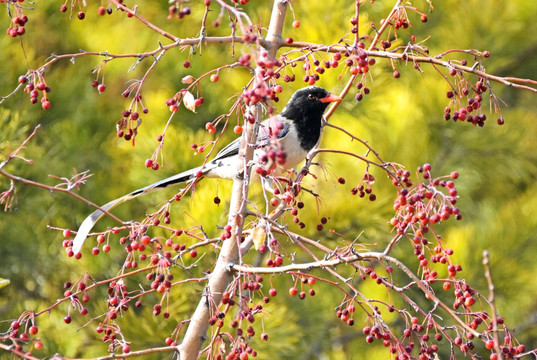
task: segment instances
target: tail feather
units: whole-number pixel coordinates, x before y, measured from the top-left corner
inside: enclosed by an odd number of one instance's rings
[[[117,199],[111,201],[100,208],[108,211],[125,202],[137,197],[177,184],[183,183],[195,178],[198,171],[202,170],[202,167],[198,167],[170,177],[134,191]],[[81,224],[73,241],[73,251],[76,255],[80,251],[87,236],[95,224],[104,214],[101,210],[96,210],[87,217]],[[207,167],[203,168],[204,172],[207,170]]]

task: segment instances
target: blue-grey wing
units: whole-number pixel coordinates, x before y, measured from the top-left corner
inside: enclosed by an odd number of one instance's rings
[[[291,127],[291,123],[288,119],[283,119],[279,116],[275,116],[266,120],[260,124],[256,144],[257,148],[268,145],[271,141],[283,139],[287,135]],[[241,138],[239,137],[221,149],[215,157],[213,161],[219,160],[239,154],[240,142]]]

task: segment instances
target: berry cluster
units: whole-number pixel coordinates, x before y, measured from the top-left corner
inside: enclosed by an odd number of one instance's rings
[[[103,16],[106,14],[111,15],[113,11],[111,7],[109,5],[106,9],[104,6],[100,6],[97,11],[98,15]],[[86,16],[86,14],[84,11],[80,10],[77,14],[77,18],[80,20],[84,20]],[[68,9],[67,2],[60,6],[60,12],[65,13]],[[77,0],[72,0],[70,8],[72,12],[76,5]],[[122,4],[122,0],[118,1]],[[82,5],[85,6],[85,3]]]
[[[110,282],[108,290],[108,297],[107,301],[108,311],[103,319],[95,329],[98,334],[102,334],[102,341],[105,343],[109,343],[109,351],[113,352],[119,350],[125,354],[131,351],[130,345],[125,339],[119,328],[115,325],[114,320],[117,318],[118,314],[129,310],[129,303],[133,298],[127,291],[127,287],[122,280]],[[140,307],[142,304],[140,300],[135,303],[135,307]]]
[[[300,300],[304,300],[305,299],[307,295],[305,291],[304,286],[309,286],[308,292],[310,296],[314,296],[317,294],[316,293],[312,286],[316,283],[316,278],[311,276],[309,277],[304,276],[300,278],[297,278],[297,281],[300,280],[300,292],[298,291],[297,286],[296,284],[288,290],[290,296],[296,296],[298,293],[298,296]]]
[[[268,296],[264,295],[262,288],[263,278],[258,275],[247,275],[242,282],[238,281],[233,282],[229,289],[222,294],[221,302],[221,306],[214,306],[212,310],[212,315],[209,319],[209,325],[220,329],[224,327],[224,319],[231,313],[234,308],[236,309],[229,325],[234,330],[235,336],[233,339],[233,332],[227,333],[231,338],[228,351],[224,345],[214,348],[219,349],[217,354],[215,354],[215,359],[248,359],[249,356],[256,357],[257,353],[248,342],[248,338],[253,338],[256,334],[254,327],[255,320],[258,314],[263,314],[263,304],[252,305],[252,300],[255,293],[260,293],[263,303],[269,303],[271,298],[277,296],[277,290],[271,286],[268,292]],[[302,286],[308,286],[310,296],[314,296],[315,292],[313,286],[317,280],[313,277],[303,274],[295,280],[301,282],[301,291],[299,292],[295,284],[289,291],[289,296],[297,296],[301,299],[306,299],[306,294]],[[264,341],[268,341],[269,336],[266,332],[262,332],[260,338]],[[173,342],[173,339],[169,338],[167,342]]]
[[[487,349],[494,350],[496,344],[492,338],[495,327],[501,327],[505,334],[504,345],[498,346],[506,358],[511,358],[525,351],[525,345],[515,344],[509,330],[503,326],[503,319],[499,317],[494,322],[487,313],[469,309],[475,302],[474,296],[478,295],[476,291],[469,287],[463,280],[454,282],[459,286],[455,292],[455,304],[452,308],[456,309],[461,305],[465,306],[466,323],[470,331],[466,331],[462,334],[454,328],[447,328],[438,323],[436,318],[429,313],[417,311],[423,315],[422,321],[418,315],[412,317],[406,309],[396,309],[393,305],[379,301],[387,308],[388,312],[399,314],[406,325],[401,335],[396,335],[396,330],[384,322],[379,307],[367,301],[363,302],[357,302],[367,314],[369,324],[362,329],[366,343],[372,343],[376,340],[381,340],[384,346],[389,348],[392,354],[397,354],[394,359],[401,360],[416,358],[423,360],[428,360],[436,358],[434,354],[439,351],[439,344],[445,337],[461,351],[469,355],[475,346],[473,340],[477,334],[481,334]],[[355,298],[346,295],[341,305],[336,308],[336,316],[343,322],[351,326],[354,325]],[[393,289],[391,275],[394,269],[387,265],[385,270],[388,277],[382,277],[371,268],[366,267],[360,275],[363,281],[369,278],[375,281],[379,285],[383,284],[389,289]],[[365,308],[366,303],[372,308],[374,315],[370,314]],[[498,359],[497,354],[493,352],[489,358],[494,360]],[[432,287],[435,280],[427,279],[428,283]],[[419,352],[419,358],[414,354],[417,348]],[[486,329],[478,329],[482,323]],[[480,332],[472,332],[473,329]],[[467,339],[463,341],[463,335]]]
[[[336,317],[342,321],[343,322],[348,324],[346,325],[353,326],[354,324],[354,319],[353,317],[356,310],[356,307],[352,303],[347,306],[341,306],[337,307],[336,312]]]
[[[243,42],[247,44],[250,43],[255,43],[258,39],[258,35],[255,34],[253,28],[249,26],[249,27],[246,28],[244,34],[243,32],[242,38]]]
[[[106,8],[102,6],[101,5],[98,9],[98,13],[100,16],[104,16],[105,13],[109,15],[111,15],[113,11],[111,7]]]
[[[404,235],[410,228],[420,236],[428,232],[428,224],[436,224],[447,219],[453,215],[459,221],[462,217],[459,209],[452,206],[456,204],[458,194],[453,181],[459,177],[458,172],[453,172],[450,176],[451,180],[445,180],[442,178],[433,178],[431,175],[431,164],[425,164],[417,170],[426,182],[420,182],[415,188],[410,178],[410,171],[401,169],[397,170],[397,178],[393,179],[394,184],[399,187],[399,194],[394,203],[394,209],[397,215],[389,222],[396,228],[399,235]]]
[[[449,90],[446,95],[450,102],[444,111],[444,119],[462,122],[467,122],[478,126],[483,127],[487,118],[485,114],[481,113],[481,104],[483,99],[483,95],[488,89],[483,78],[479,78],[475,85],[471,85],[468,81],[464,80],[458,81],[459,86],[453,90]],[[462,76],[453,68],[449,70],[451,76]],[[503,124],[503,119],[499,117],[498,122],[499,126]],[[459,107],[459,110],[451,110],[455,107]],[[465,65],[466,63],[463,59],[462,64]],[[474,93],[472,98],[469,93]],[[466,104],[464,104],[464,99],[466,99]]]
[[[176,1],[175,4],[169,7],[169,13],[167,19],[171,19],[175,17],[178,19],[181,19],[191,14],[191,9],[188,7],[182,7],[182,2]]]
[[[92,87],[96,88],[99,93],[101,93],[105,91],[106,90],[106,86],[98,81],[99,80],[95,80],[91,82]]]
[[[355,98],[357,101],[361,101],[363,99],[364,95],[368,95],[370,93],[370,89],[369,88],[364,86],[362,82],[358,82],[356,85],[356,89],[360,90],[359,91],[355,96]],[[373,60],[375,59],[370,59]]]
[[[376,63],[375,59],[370,59],[364,50],[365,46],[364,42],[359,42],[355,48],[341,52],[337,52],[333,54],[327,59],[323,60],[316,58],[306,60],[306,62],[303,66],[303,68],[306,72],[302,80],[309,85],[311,85],[320,80],[320,76],[324,74],[327,69],[337,69],[342,61],[348,69],[351,75],[365,74],[365,73],[369,72],[369,67]]]
[[[28,22],[28,18],[25,14],[20,16],[16,16],[12,18],[12,24],[7,28],[6,33],[10,36],[12,37],[21,36],[25,34],[25,30],[24,25]]]
[[[138,128],[141,125],[142,121],[140,114],[137,110],[139,104],[142,108],[142,113],[147,114],[150,110],[143,106],[142,99],[142,95],[138,92],[136,92],[130,105],[129,109],[122,111],[122,119],[116,122],[117,137],[123,137],[127,141],[132,140],[134,145],[134,138],[136,137]],[[132,85],[121,94],[125,97],[129,97],[134,86],[140,86],[142,85],[137,83]],[[103,84],[99,84],[94,81],[92,85],[98,84],[96,89],[101,93],[107,89]]]
[[[392,46],[391,37],[392,29],[396,40],[398,37],[398,30],[405,30],[413,26],[413,25],[409,18],[408,11],[414,12],[419,15],[422,23],[429,21],[427,15],[418,11],[414,6],[408,5],[410,6],[402,6],[397,9],[388,20],[384,19],[380,20],[380,25],[383,27],[387,25],[391,31],[387,31],[388,37],[386,40],[381,40],[381,45],[384,50],[388,49]],[[354,26],[350,31],[355,34],[359,31],[356,26],[358,22],[357,18],[352,18],[350,23]],[[372,24],[373,28],[376,25]]]
[[[20,84],[26,84],[24,91],[25,93],[29,93],[30,97],[30,101],[33,105],[38,102],[38,98],[41,92],[41,104],[43,109],[47,110],[52,106],[46,94],[52,90],[49,86],[47,86],[43,76],[33,71],[30,76],[20,76],[18,80]]]
[[[21,353],[23,352],[23,345],[29,343],[34,349],[39,350],[43,348],[43,344],[38,338],[32,339],[31,336],[35,337],[38,333],[39,329],[35,321],[35,313],[31,311],[24,311],[21,315],[17,320],[11,322],[10,326],[6,334],[13,343],[15,350]]]
[[[122,119],[116,123],[117,133],[117,137],[123,137],[127,141],[134,139],[137,134],[137,130],[142,121],[138,112],[132,112],[128,110],[124,110],[122,113]]]
[[[277,94],[281,92],[282,90],[281,86],[278,85],[274,86],[268,86],[264,83],[258,85],[252,89],[248,90],[244,90],[241,97],[246,105],[253,105],[259,103],[266,103],[270,100],[279,101]],[[272,114],[273,109],[269,107],[269,110]],[[251,122],[249,117],[248,120]]]
[[[373,193],[372,184],[376,181],[373,175],[366,171],[362,178],[363,183],[356,186],[351,189],[351,195],[357,195],[361,198],[364,198],[367,194],[370,201],[376,201],[376,194]],[[340,177],[338,179],[338,183],[343,185],[346,182],[344,178]]]

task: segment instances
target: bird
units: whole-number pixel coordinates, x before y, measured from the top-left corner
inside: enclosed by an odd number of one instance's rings
[[[342,101],[341,97],[331,93],[323,88],[315,86],[310,86],[298,90],[294,93],[280,114],[271,117],[260,123],[256,143],[254,147],[254,162],[263,163],[274,162],[280,170],[292,168],[304,160],[307,154],[318,142],[321,134],[322,116],[330,103]],[[105,204],[101,208],[108,211],[120,204],[139,196],[173,185],[201,179],[202,177],[213,178],[234,179],[242,160],[239,156],[240,136],[218,152],[212,160],[199,167],[193,168],[141,188]],[[97,209],[82,222],[73,241],[73,251],[75,255],[79,253],[87,236],[95,224],[105,213]]]

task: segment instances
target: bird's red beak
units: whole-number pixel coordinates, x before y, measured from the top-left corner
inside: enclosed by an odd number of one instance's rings
[[[330,94],[327,96],[319,99],[322,103],[339,102],[343,99],[339,96],[334,94]]]

